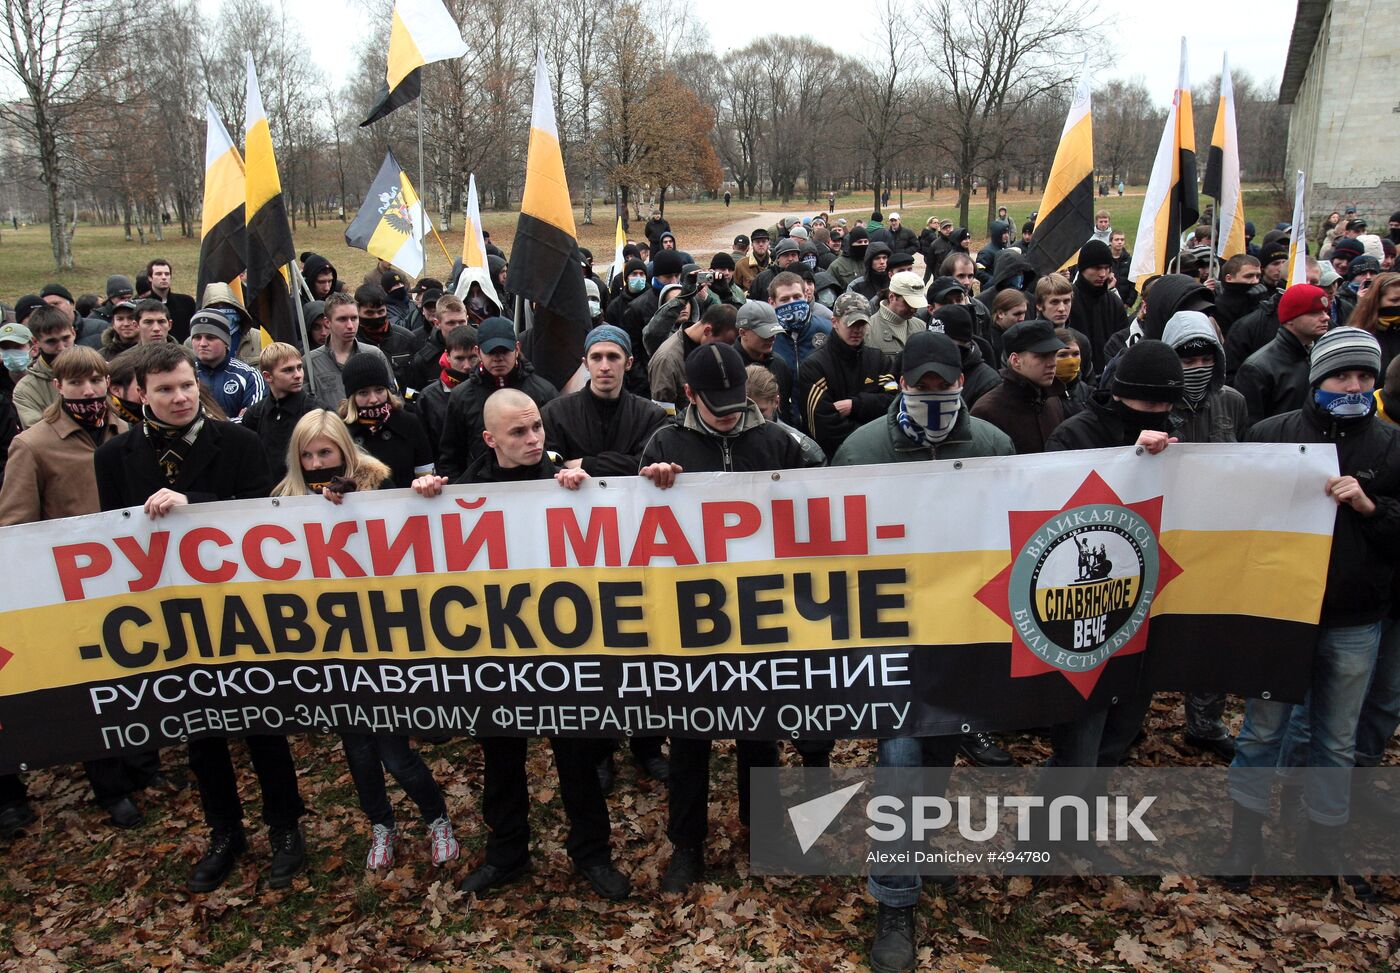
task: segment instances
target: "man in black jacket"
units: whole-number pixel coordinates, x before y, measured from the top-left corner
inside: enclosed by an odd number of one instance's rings
[[[831,337],[800,363],[797,380],[797,395],[806,432],[819,443],[829,460],[849,435],[862,425],[884,415],[897,393],[897,385],[886,357],[879,349],[863,344],[871,317],[868,302],[860,295],[848,292],[838,298],[833,309],[833,331]]]
[[[264,448],[272,482],[278,483],[287,473],[287,451],[293,429],[300,418],[319,406],[304,391],[304,365],[301,353],[292,345],[282,342],[276,342],[262,349],[259,358],[259,366],[269,393],[246,409],[241,420],[243,427],[256,433]]]
[[[193,503],[266,497],[272,487],[262,445],[255,434],[236,425],[207,418],[202,410],[193,355],[175,342],[153,346],[137,363],[137,378],[144,403],[145,423],[99,446],[93,458],[102,511],[140,506],[151,519],[162,517],[177,507]],[[213,833],[210,847],[188,876],[187,887],[194,893],[210,892],[224,883],[236,860],[247,848],[240,801],[226,737],[212,736],[189,741],[189,763],[196,779],[206,822]],[[264,821],[268,825],[273,855],[268,885],[275,888],[287,887],[305,865],[305,847],[298,819],[305,813],[288,744],[284,736],[254,735],[245,738],[260,785]]]
[[[429,383],[407,403],[422,421],[425,432],[435,457],[440,453],[443,431],[447,423],[450,394],[458,385],[470,380],[480,364],[476,328],[469,325],[460,325],[446,336],[444,351],[437,364],[439,369],[436,379]]]
[[[801,419],[795,416],[792,401],[794,377],[791,367],[773,352],[776,339],[783,331],[772,304],[765,301],[748,301],[738,309],[737,322],[738,336],[734,344],[746,366],[752,364],[761,365],[773,374],[779,389],[779,414],[785,421],[800,427]]]
[[[640,474],[662,489],[671,487],[681,472],[762,471],[802,468],[803,460],[798,443],[776,424],[765,422],[756,405],[747,398],[745,365],[732,345],[713,343],[696,348],[686,359],[686,394],[690,403],[682,423],[661,426],[642,451]],[[704,876],[703,849],[708,829],[710,739],[676,739],[671,741],[671,763],[668,781],[668,836],[674,848],[661,882],[662,892],[683,892]],[[736,745],[740,819],[747,824],[749,811],[749,768],[777,764],[777,747],[775,742],[739,740]]]
[[[406,389],[424,390],[437,379],[442,369],[441,359],[446,350],[446,338],[453,330],[469,325],[466,305],[454,295],[444,295],[436,299],[425,340],[414,356],[406,372],[407,382],[400,380],[400,387]]]
[[[548,450],[562,459],[563,469],[581,469],[593,476],[635,476],[643,446],[660,426],[667,422],[667,413],[654,403],[633,394],[624,388],[626,371],[633,366],[630,341],[623,329],[605,324],[592,329],[584,339],[584,365],[590,377],[584,389],[552,399],[542,410]],[[646,774],[659,781],[667,780],[668,766],[662,752],[662,737],[632,737],[629,745],[634,758]],[[598,772],[605,793],[611,790],[614,777],[612,748],[605,745],[599,759]]]
[[[962,372],[963,376],[962,397],[969,411],[983,395],[1000,385],[1002,380],[997,370],[990,366],[983,357],[981,348],[974,336],[975,319],[970,305],[953,303],[938,308],[930,314],[929,330],[946,334],[958,347],[962,360]]]
[[[533,368],[521,355],[513,323],[504,318],[494,317],[483,321],[478,331],[478,346],[482,361],[469,378],[458,385],[451,392],[439,450],[438,472],[452,479],[467,471],[473,461],[488,452],[481,435],[484,428],[483,407],[491,393],[502,388],[515,388],[524,392],[541,407],[558,394],[554,386],[534,372]]]
[[[390,320],[389,300],[383,288],[372,285],[362,285],[354,294],[359,318],[358,339],[379,349],[388,360],[399,389],[406,390],[413,387],[412,365],[414,356],[423,345],[424,339]]]
[[[1251,425],[1265,418],[1301,408],[1307,397],[1309,388],[1309,347],[1327,331],[1330,321],[1329,298],[1321,288],[1310,284],[1299,284],[1289,288],[1278,301],[1276,312],[1281,323],[1274,340],[1249,357],[1239,368],[1235,378],[1235,386],[1245,397]]]
[[[484,862],[459,883],[460,891],[481,894],[514,881],[529,869],[530,809],[526,763],[528,738],[491,736],[481,739],[484,761],[483,818],[489,830]],[[613,866],[609,844],[610,825],[606,800],[594,770],[595,740],[555,737],[550,739],[569,825],[566,847],[576,870],[600,896],[612,900],[625,899],[630,892],[630,880]],[[545,451],[545,429],[537,404],[522,391],[506,388],[491,393],[483,406],[483,440],[488,447],[467,472],[452,479],[452,483],[509,483],[553,479],[568,489],[577,489],[590,476],[583,468],[558,469]],[[437,496],[449,479],[429,474],[414,481],[412,488],[422,496]]]
[[[1350,785],[1358,720],[1376,661],[1383,622],[1389,611],[1394,571],[1393,549],[1400,540],[1400,430],[1377,418],[1372,394],[1382,361],[1376,337],[1357,328],[1340,327],[1320,336],[1312,349],[1308,397],[1299,409],[1266,419],[1250,429],[1251,442],[1334,444],[1341,474],[1328,478],[1324,489],[1338,503],[1313,664],[1307,716],[1305,767],[1313,768],[1303,781],[1303,805],[1308,821],[1307,839],[1298,846],[1311,856],[1312,872],[1339,878],[1363,899],[1372,893],[1367,882],[1349,874],[1342,838],[1349,815]],[[1234,802],[1231,846],[1223,871],[1244,886],[1263,859],[1262,825],[1270,810],[1270,794],[1278,765],[1288,763],[1284,741],[1295,707],[1279,701],[1250,699],[1230,772],[1230,796]]]
[[[1067,325],[1089,337],[1094,350],[1095,366],[1100,369],[1107,364],[1105,349],[1109,340],[1121,327],[1128,313],[1117,291],[1109,286],[1114,260],[1109,246],[1100,240],[1090,239],[1081,248],[1078,260],[1078,273],[1073,283],[1074,293]]]
[[[1237,254],[1227,259],[1221,270],[1221,283],[1215,303],[1216,309],[1215,320],[1225,334],[1229,334],[1232,325],[1259,307],[1267,292],[1261,283],[1261,271],[1258,259],[1247,254]]]

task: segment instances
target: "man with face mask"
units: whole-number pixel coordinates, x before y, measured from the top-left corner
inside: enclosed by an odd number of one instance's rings
[[[1330,324],[1329,299],[1321,288],[1311,284],[1299,284],[1289,288],[1278,301],[1277,314],[1280,325],[1274,339],[1249,357],[1240,367],[1235,379],[1235,386],[1245,397],[1251,426],[1265,418],[1300,408],[1307,398],[1309,350],[1314,342],[1326,332]]]
[[[1266,443],[1333,444],[1336,448],[1339,474],[1316,486],[1337,503],[1329,562],[1316,568],[1325,579],[1308,703],[1297,707],[1276,700],[1248,699],[1228,782],[1233,805],[1231,842],[1221,872],[1238,877],[1227,886],[1243,891],[1264,858],[1263,824],[1270,814],[1273,785],[1281,767],[1294,767],[1298,759],[1315,770],[1302,782],[1302,807],[1308,829],[1297,845],[1313,874],[1325,875],[1342,891],[1365,901],[1375,895],[1368,882],[1352,873],[1344,843],[1351,802],[1350,768],[1355,764],[1358,722],[1375,667],[1384,619],[1391,608],[1395,566],[1392,552],[1400,541],[1400,430],[1376,416],[1373,392],[1380,367],[1380,348],[1373,335],[1356,328],[1340,327],[1320,336],[1312,348],[1307,395],[1300,408],[1263,420],[1251,429],[1248,441]]]
[[[852,432],[834,455],[832,466],[850,466],[1011,455],[1015,452],[1009,439],[992,425],[970,416],[962,399],[961,358],[957,347],[946,335],[925,331],[911,335],[905,347],[899,391],[883,414]],[[867,887],[878,904],[875,931],[870,951],[871,966],[876,969],[900,970],[913,969],[917,950],[916,906],[922,890],[920,875],[880,875],[871,873]],[[887,738],[879,741],[877,765],[881,768],[951,767],[963,742],[962,734],[949,736]]]
[[[604,322],[621,327],[624,313],[629,305],[648,290],[649,280],[645,262],[632,256],[625,261],[617,293],[607,305],[604,312]]]
[[[826,268],[836,282],[841,291],[845,291],[855,279],[864,273],[864,261],[869,243],[868,233],[863,227],[855,227],[846,234],[842,254]]]
[[[806,294],[806,285],[801,277],[794,273],[784,272],[774,277],[765,296],[783,330],[776,336],[773,351],[796,375],[801,363],[828,340],[831,332],[831,322],[814,314]]]
[[[1246,254],[1237,254],[1227,259],[1221,270],[1221,285],[1217,293],[1215,304],[1216,309],[1215,320],[1227,335],[1232,324],[1255,310],[1268,292],[1261,284],[1261,271],[1258,259]]]
[[[864,271],[862,276],[852,281],[848,289],[863,296],[869,301],[876,301],[889,289],[891,277],[890,262],[890,251],[887,244],[872,241],[866,250],[864,261]]]
[[[989,422],[1007,435],[1014,444],[1018,455],[1043,452],[1050,437],[1067,416],[1067,405],[1063,385],[1057,377],[1057,354],[1066,345],[1055,336],[1053,325],[1044,320],[1030,320],[1012,326],[1002,336],[1007,365],[1001,370],[1002,383],[984,394],[972,410],[972,415]]]

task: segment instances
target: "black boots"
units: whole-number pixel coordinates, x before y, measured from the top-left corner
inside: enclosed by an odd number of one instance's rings
[[[878,907],[875,933],[869,953],[871,969],[877,973],[901,973],[914,970],[916,957],[915,906],[895,907],[881,903]]]
[[[1236,802],[1232,806],[1232,821],[1230,842],[1219,868],[1221,884],[1232,892],[1243,892],[1248,890],[1256,869],[1263,861],[1263,825],[1266,818]]]
[[[220,887],[229,875],[236,861],[248,848],[243,830],[225,832],[215,832],[206,853],[193,868],[187,880],[187,890],[196,893],[208,893]]]

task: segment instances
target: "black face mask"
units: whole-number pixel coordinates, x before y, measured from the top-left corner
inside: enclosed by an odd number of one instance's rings
[[[1256,285],[1244,282],[1222,282],[1224,292],[1232,296],[1245,296]]]
[[[109,403],[118,416],[129,424],[136,424],[142,422],[142,403],[122,398],[113,393],[109,397]]]
[[[1133,409],[1120,400],[1114,400],[1114,409],[1123,421],[1125,426],[1136,439],[1136,434],[1145,431],[1156,431],[1167,432],[1170,427],[1170,412],[1147,412]]]
[[[319,469],[303,471],[303,477],[307,487],[312,492],[319,493],[335,479],[344,475],[346,466],[342,463],[333,467],[324,467]]]
[[[95,396],[78,399],[61,399],[62,409],[82,427],[93,429],[100,429],[106,422],[108,408],[106,396]]]

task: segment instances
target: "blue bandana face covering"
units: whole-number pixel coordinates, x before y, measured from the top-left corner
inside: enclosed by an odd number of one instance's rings
[[[775,307],[775,314],[780,324],[789,331],[798,330],[806,325],[810,317],[810,303],[804,299],[799,299]]]
[[[1333,417],[1338,419],[1363,417],[1371,414],[1375,407],[1374,392],[1345,393],[1325,391],[1317,388],[1314,392],[1315,402]]]

